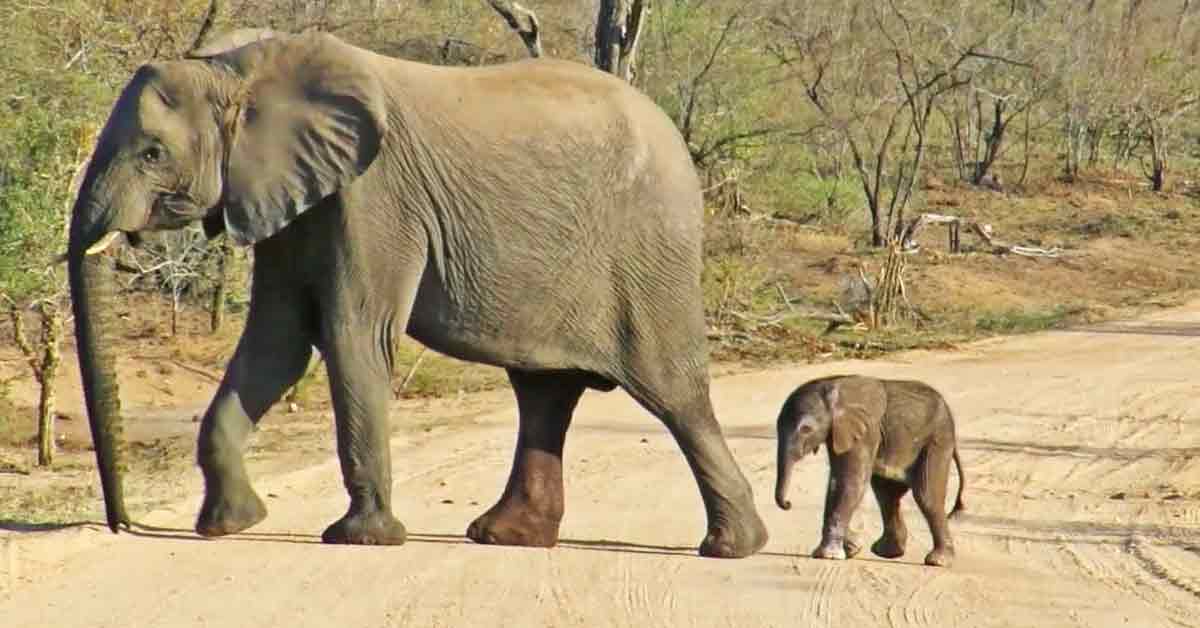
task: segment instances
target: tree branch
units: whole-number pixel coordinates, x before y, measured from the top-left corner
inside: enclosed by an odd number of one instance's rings
[[[210,2],[202,22],[191,45],[188,50],[193,51],[199,49],[210,32],[213,26],[220,9],[220,4],[219,0],[210,0]]]
[[[505,21],[512,30],[518,34],[532,57],[537,58],[543,56],[543,51],[540,36],[540,23],[535,13],[517,3],[506,0],[488,0],[490,5]],[[525,17],[528,22],[528,28],[522,28],[518,15]]]

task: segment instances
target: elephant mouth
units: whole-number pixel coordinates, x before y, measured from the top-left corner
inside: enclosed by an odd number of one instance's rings
[[[181,228],[194,221],[203,217],[204,212],[196,210],[195,205],[187,195],[177,192],[173,192],[158,196],[147,211],[143,229],[150,230],[172,230]]]

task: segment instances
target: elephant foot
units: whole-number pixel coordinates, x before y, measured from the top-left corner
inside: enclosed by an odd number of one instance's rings
[[[926,565],[940,567],[950,567],[953,562],[955,555],[954,549],[946,546],[941,548],[935,548],[927,554],[924,561]]]
[[[812,558],[831,560],[846,560],[847,554],[843,542],[831,542],[829,543],[823,543],[812,552]]]
[[[904,555],[905,551],[905,544],[896,539],[886,536],[882,536],[871,546],[871,552],[880,557],[890,559],[898,558]]]
[[[846,558],[853,558],[859,554],[863,547],[858,538],[848,536],[843,542],[843,547]]]
[[[549,548],[557,545],[561,515],[557,517],[538,513],[532,507],[514,505],[510,502],[502,501],[474,520],[467,529],[466,536],[476,543],[483,544]]]
[[[401,545],[405,543],[407,536],[406,528],[390,512],[375,510],[362,512],[351,512],[327,528],[322,535],[322,542],[329,544],[377,545]]]
[[[722,522],[710,527],[706,536],[699,547],[699,554],[704,557],[719,558],[743,558],[755,554],[765,546],[769,538],[766,527],[756,511],[751,510],[750,515],[732,520],[738,523]]]
[[[214,537],[232,534],[248,529],[265,519],[267,510],[261,498],[251,488],[247,487],[235,495],[206,495],[196,522],[195,529],[200,536]]]

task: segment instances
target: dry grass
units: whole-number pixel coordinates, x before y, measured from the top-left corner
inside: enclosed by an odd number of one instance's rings
[[[844,329],[824,335],[825,324],[801,320],[786,321],[767,330],[760,328],[748,339],[732,333],[714,349],[719,359],[762,363],[766,361],[868,357],[904,348],[949,346],[986,335],[1035,331],[1080,322],[1093,322],[1179,302],[1183,295],[1200,288],[1200,259],[1190,254],[1200,245],[1200,199],[1189,189],[1163,195],[1149,192],[1137,177],[1114,175],[1108,170],[1090,173],[1070,185],[1049,178],[1007,195],[971,186],[934,182],[922,191],[929,211],[959,215],[992,224],[997,235],[1016,243],[1066,249],[1067,255],[1057,259],[998,256],[981,247],[973,235],[963,233],[964,254],[948,254],[945,229],[929,228],[920,237],[921,251],[908,257],[905,277],[909,298],[928,317],[922,324],[869,334]],[[802,304],[831,310],[847,278],[856,276],[861,263],[874,273],[883,261],[884,252],[865,249],[860,238],[835,231],[716,217],[710,223],[710,252],[741,251],[740,262],[748,267],[732,291],[741,297],[724,306],[762,317],[786,308],[778,295],[781,288]],[[713,308],[717,296],[731,292],[727,281],[707,284],[710,319],[741,332],[737,318]]]

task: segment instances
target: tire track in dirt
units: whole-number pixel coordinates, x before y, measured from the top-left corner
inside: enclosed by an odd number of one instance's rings
[[[1200,598],[1200,560],[1187,560],[1193,563],[1190,568],[1180,567],[1179,563],[1181,558],[1185,560],[1187,556],[1171,556],[1167,548],[1151,545],[1138,538],[1132,538],[1127,545],[1128,551],[1142,566],[1147,572],[1156,577],[1195,597]]]
[[[820,565],[817,569],[815,585],[808,601],[808,607],[806,615],[811,621],[810,626],[823,626],[828,628],[833,626],[833,596],[840,588],[841,581],[845,579],[846,565],[843,561],[819,560],[814,560]]]
[[[1085,546],[1080,544],[1062,543],[1061,550],[1071,557],[1083,574],[1115,592],[1131,596],[1162,612],[1168,621],[1181,628],[1194,627],[1195,607],[1173,600],[1160,584],[1154,581],[1156,577],[1136,558],[1130,560],[1133,551],[1128,548],[1128,543],[1123,547],[1114,543]]]
[[[415,533],[405,548],[341,548],[315,545],[314,536],[289,529],[318,530],[346,506],[334,458],[316,472],[261,483],[286,488],[260,531],[209,544],[181,534],[147,539],[124,535],[75,561],[61,561],[47,578],[0,598],[0,621],[29,628],[158,624],[162,628],[208,625],[521,626],[735,626],[742,628],[789,625],[922,627],[1133,626],[1140,628],[1193,625],[1200,614],[1200,550],[1190,549],[1200,537],[1200,460],[1187,452],[1200,444],[1200,409],[1189,402],[1200,388],[1186,383],[1200,364],[1200,351],[1180,351],[1178,338],[1056,332],[999,342],[963,355],[922,354],[908,360],[797,366],[715,380],[712,395],[735,456],[750,481],[772,538],[764,553],[738,562],[696,558],[695,545],[703,532],[703,509],[686,463],[665,429],[619,393],[586,396],[568,441],[565,539],[555,550],[479,547],[461,538],[466,523],[500,493],[511,462],[515,417],[511,403],[460,430],[395,442],[397,511]],[[774,448],[770,422],[784,388],[835,369],[922,379],[944,388],[960,419],[970,510],[953,525],[960,559],[947,571],[917,565],[929,543],[928,532],[910,499],[905,502],[911,555],[902,561],[818,561],[805,556],[817,539],[826,468],[822,459],[797,470],[793,512],[774,511],[769,499]],[[878,514],[868,497],[862,511],[867,539],[879,530]],[[195,498],[175,518],[191,520]],[[1200,323],[1200,303],[1183,313]],[[160,586],[164,596],[145,596]]]

